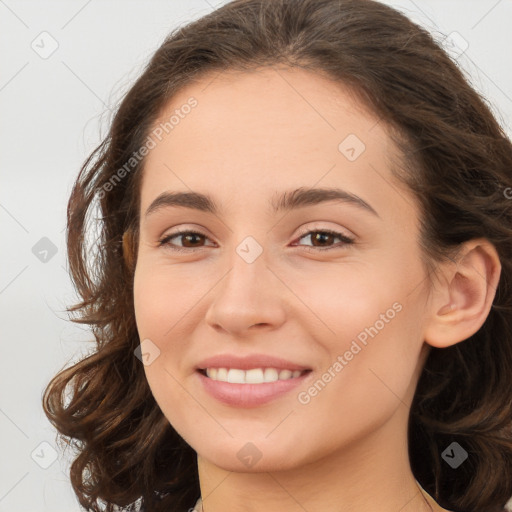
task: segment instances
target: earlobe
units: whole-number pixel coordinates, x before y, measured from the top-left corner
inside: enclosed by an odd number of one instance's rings
[[[486,239],[474,239],[465,243],[458,254],[457,261],[451,261],[441,265],[442,283],[434,292],[430,305],[430,312],[424,334],[424,341],[433,347],[444,348],[469,338],[481,328],[489,314],[496,292],[501,271],[501,264],[495,247]]]

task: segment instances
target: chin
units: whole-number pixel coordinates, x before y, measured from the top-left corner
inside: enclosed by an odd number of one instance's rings
[[[286,462],[282,456],[277,456],[263,457],[252,464],[239,460],[237,456],[233,457],[232,453],[225,454],[219,457],[215,457],[211,458],[203,457],[208,459],[212,463],[226,471],[240,473],[260,473],[286,471],[293,469],[296,465],[287,460]]]
[[[241,439],[231,438],[222,444],[208,444],[200,443],[194,449],[202,458],[227,471],[242,473],[254,473],[284,471],[290,470],[307,463],[305,459],[307,454],[298,453],[297,446],[290,446],[284,443],[279,439],[265,439],[250,441],[248,435]]]

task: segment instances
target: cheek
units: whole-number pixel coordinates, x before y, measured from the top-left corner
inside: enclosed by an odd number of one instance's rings
[[[394,315],[384,327],[372,318],[371,323],[357,325],[361,316],[349,319],[343,324],[338,320],[339,330],[345,332],[326,347],[325,340],[318,340],[329,354],[326,364],[310,387],[303,390],[294,417],[298,428],[303,425],[321,420],[322,428],[310,434],[327,453],[338,442],[351,443],[363,438],[380,427],[398,413],[407,416],[409,410],[408,403],[414,392],[415,374],[418,359],[419,343],[414,344],[414,331],[406,320],[407,311],[405,307]]]
[[[148,382],[158,403],[166,411],[171,411],[183,401],[190,400],[190,396],[183,392],[180,384],[189,374],[191,370],[190,339],[195,326],[205,314],[200,302],[210,286],[198,273],[187,272],[184,267],[156,264],[148,264],[141,258],[134,277],[134,304],[136,324],[141,342],[146,343],[150,340],[149,346],[157,355],[151,364],[144,367]]]
[[[158,339],[162,342],[166,339],[175,338],[183,328],[182,321],[188,314],[193,313],[194,307],[204,294],[206,284],[201,284],[202,280],[197,274],[190,275],[185,271],[169,266],[143,264],[136,268],[134,279],[134,303],[137,326],[140,336]]]
[[[187,406],[190,406],[190,396],[185,392],[181,383],[182,377],[178,368],[179,362],[183,360],[184,343],[180,344],[179,339],[187,339],[180,335],[180,324],[179,319],[186,315],[185,306],[182,295],[178,294],[170,288],[165,275],[153,268],[137,266],[134,278],[134,305],[137,328],[141,342],[151,354],[151,363],[144,365],[145,375],[153,396],[159,407],[170,423],[179,425],[187,415]]]
[[[397,395],[401,398],[407,393],[415,371],[422,344],[420,319],[422,314],[420,295],[411,293],[409,285],[411,274],[405,275],[390,269],[383,265],[376,270],[369,267],[364,269],[355,266],[340,267],[338,272],[331,270],[324,274],[318,273],[314,278],[302,279],[294,291],[308,306],[303,315],[299,316],[303,332],[309,332],[315,343],[322,365],[320,372],[324,372],[316,389],[312,389],[303,399],[314,401],[319,409],[328,408],[335,404],[347,404],[347,409],[333,413],[344,417],[349,410],[351,415],[368,418],[368,414],[377,414],[379,406],[382,413],[400,403]],[[370,402],[376,408],[373,412],[366,410]]]
[[[294,318],[302,320],[305,332],[310,332],[313,325],[319,325],[315,332],[319,339],[341,350],[347,350],[352,339],[358,337],[363,342],[370,336],[365,333],[365,329],[377,324],[377,331],[381,331],[391,323],[397,315],[404,297],[402,283],[384,267],[373,267],[355,262],[346,261],[336,265],[322,265],[318,263],[310,268],[302,268],[300,275],[282,272],[285,281],[293,284],[291,288],[295,297],[289,299],[295,309]]]

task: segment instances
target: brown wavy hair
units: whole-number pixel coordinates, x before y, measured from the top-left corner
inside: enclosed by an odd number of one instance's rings
[[[196,453],[174,430],[153,398],[140,360],[133,355],[140,342],[135,322],[133,296],[133,276],[138,248],[139,196],[144,159],[134,162],[129,159],[139,151],[161,111],[177,91],[205,74],[278,65],[298,67],[324,75],[350,88],[381,120],[402,154],[393,171],[415,194],[422,213],[420,229],[422,253],[431,269],[466,241],[484,236],[496,247],[503,269],[490,313],[481,329],[467,340],[444,349],[432,348],[419,380],[409,416],[409,455],[414,476],[442,507],[457,511],[495,512],[502,509],[512,493],[512,187],[512,144],[492,113],[488,102],[474,90],[460,69],[431,34],[398,11],[374,0],[235,0],[169,34],[117,108],[108,133],[84,163],[74,185],[67,208],[67,244],[70,274],[81,301],[67,308],[73,322],[89,325],[95,338],[92,352],[56,375],[44,389],[43,411],[58,431],[58,439],[77,451],[70,469],[71,484],[82,506],[92,511],[133,510],[139,503],[148,511],[186,511],[200,495]],[[441,460],[442,451],[455,440],[468,452],[468,459],[455,470]],[[129,161],[132,168],[113,184],[113,175]]]

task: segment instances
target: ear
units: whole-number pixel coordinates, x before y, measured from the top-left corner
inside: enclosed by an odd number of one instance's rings
[[[133,229],[129,228],[124,232],[122,242],[123,252],[123,256],[125,264],[131,273],[133,273],[135,266],[135,249],[136,251]]]
[[[463,244],[455,260],[441,264],[438,275],[438,284],[433,287],[428,309],[428,317],[424,333],[424,339],[426,343],[434,347],[445,348],[467,339],[479,330],[484,323],[490,311],[496,292],[501,272],[501,264],[495,246],[485,239],[473,239]]]

